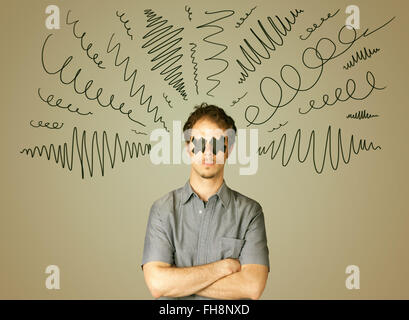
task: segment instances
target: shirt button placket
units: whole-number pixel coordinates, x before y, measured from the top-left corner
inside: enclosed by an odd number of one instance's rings
[[[201,220],[202,222],[202,227],[200,228],[199,243],[199,247],[197,260],[198,264],[205,264],[207,260],[206,255],[206,250],[208,229],[210,216],[208,211],[209,211],[211,207],[209,202],[206,207],[205,209],[202,201],[201,205],[201,209],[199,211],[203,212],[200,214],[202,218]]]

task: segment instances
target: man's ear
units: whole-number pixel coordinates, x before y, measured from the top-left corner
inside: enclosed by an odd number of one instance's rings
[[[189,147],[190,141],[185,141],[185,149],[188,156],[190,156],[190,152]]]

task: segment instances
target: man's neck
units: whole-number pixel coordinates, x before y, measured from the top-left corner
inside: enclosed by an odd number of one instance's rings
[[[206,201],[219,190],[223,182],[223,175],[209,179],[201,178],[203,177],[191,175],[189,181],[192,188],[202,200]]]

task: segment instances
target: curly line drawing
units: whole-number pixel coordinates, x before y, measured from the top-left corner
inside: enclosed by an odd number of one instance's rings
[[[357,155],[362,150],[369,151],[370,149],[374,150],[381,149],[380,145],[375,147],[371,141],[368,147],[366,139],[360,139],[357,150],[355,150],[354,135],[351,135],[348,157],[346,159],[343,148],[341,128],[338,129],[338,135],[336,161],[335,166],[333,162],[333,154],[331,142],[331,125],[328,128],[324,150],[322,156],[322,165],[320,169],[317,166],[316,157],[317,159],[316,150],[315,132],[313,129],[309,138],[308,148],[303,159],[301,159],[300,151],[301,147],[301,129],[298,129],[293,141],[291,150],[286,162],[285,159],[285,151],[287,143],[286,134],[282,135],[276,151],[274,150],[275,140],[274,140],[266,147],[259,147],[258,152],[259,155],[266,154],[270,151],[270,159],[273,160],[277,155],[280,150],[281,145],[283,144],[282,151],[282,165],[287,166],[293,154],[296,143],[298,139],[298,152],[297,150],[298,161],[302,163],[305,162],[310,152],[312,145],[312,155],[315,171],[319,174],[321,174],[325,166],[327,153],[329,153],[330,163],[334,171],[338,168],[340,157],[341,156],[344,163],[347,164],[350,162],[352,151]]]
[[[147,135],[147,133],[139,131],[137,131],[133,129],[131,131],[135,132],[135,134],[138,134]]]
[[[118,146],[120,151],[121,161],[125,162],[128,152],[131,159],[135,157],[137,158],[141,155],[149,154],[151,147],[150,143],[143,146],[140,142],[137,145],[134,141],[130,144],[127,140],[124,146],[121,142],[118,133],[116,133],[112,156],[106,132],[103,130],[101,148],[98,142],[98,134],[95,130],[92,137],[90,154],[87,149],[86,130],[83,131],[81,139],[81,144],[78,140],[77,126],[73,130],[71,144],[71,151],[69,152],[67,143],[65,143],[56,147],[51,143],[48,148],[44,145],[40,147],[36,146],[33,149],[29,148],[24,148],[19,152],[22,153],[30,154],[33,159],[37,152],[39,157],[42,157],[43,153],[45,152],[47,159],[50,160],[52,155],[56,163],[60,162],[63,169],[66,165],[71,172],[73,168],[74,158],[74,153],[77,156],[81,166],[82,179],[84,179],[85,155],[90,177],[92,177],[94,173],[94,151],[95,147],[98,155],[98,160],[97,164],[100,166],[102,176],[104,176],[105,164],[105,156],[107,151],[109,156],[111,168],[114,168],[117,154]]]
[[[198,85],[198,78],[197,80],[198,74],[198,64],[195,60],[196,49],[197,45],[194,43],[190,43],[188,44],[192,46],[191,51],[191,58],[194,69],[194,78],[195,84],[196,94],[199,94]]]
[[[236,100],[232,100],[234,101],[232,102],[231,107],[233,107],[235,105],[249,93],[247,91],[245,94],[240,97]]]
[[[239,28],[247,19],[257,7],[256,5],[255,7],[253,7],[250,11],[246,13],[244,17],[241,17],[239,21],[236,23],[235,28]]]
[[[142,46],[143,49],[153,46],[148,52],[148,54],[156,54],[151,60],[151,62],[159,61],[150,69],[153,71],[162,67],[161,75],[167,75],[164,79],[171,86],[176,89],[176,91],[180,93],[184,100],[187,100],[187,94],[185,90],[185,86],[180,69],[183,68],[181,64],[174,66],[183,56],[182,52],[178,54],[182,47],[173,48],[183,39],[182,37],[174,38],[184,30],[184,28],[173,29],[173,25],[167,25],[168,21],[159,16],[150,9],[145,9],[144,12],[147,17],[147,28],[153,28],[144,35],[142,39],[149,39]]]
[[[185,10],[188,14],[188,18],[190,22],[192,20],[191,16],[192,18],[192,14],[191,7],[188,7],[186,4],[185,9]]]
[[[71,112],[76,113],[80,115],[88,115],[93,114],[92,112],[82,113],[78,111],[79,109],[80,108],[76,108],[76,110],[72,110],[69,108],[73,105],[70,103],[66,106],[61,106],[63,99],[59,98],[55,101],[55,104],[52,104],[52,100],[55,98],[54,94],[50,94],[46,99],[42,96],[40,92],[41,88],[38,88],[38,95],[40,99],[51,107],[57,107],[62,109],[66,109]]]
[[[172,108],[174,107],[171,105],[171,100],[167,98],[169,97],[163,93],[163,97],[171,109]]]
[[[210,94],[213,90],[219,86],[221,81],[216,77],[222,73],[228,68],[229,64],[227,60],[220,58],[216,58],[220,55],[227,50],[228,46],[224,44],[207,40],[210,38],[215,36],[220,33],[224,31],[223,27],[215,23],[231,16],[236,12],[233,10],[223,10],[211,12],[205,11],[205,14],[209,14],[209,15],[221,13],[227,13],[222,16],[203,25],[197,26],[197,29],[206,28],[215,28],[219,30],[203,38],[203,41],[217,46],[221,46],[223,49],[214,55],[205,59],[205,61],[212,60],[221,61],[225,63],[225,67],[220,71],[209,76],[206,79],[217,83],[207,92],[208,96],[214,97],[214,95]]]
[[[123,26],[126,30],[127,34],[131,39],[132,40],[133,40],[133,36],[130,32],[131,28],[127,26],[127,24],[129,21],[129,19],[125,21],[121,18],[125,15],[125,12],[120,15],[119,14],[117,10],[116,12],[116,16],[119,17],[120,22],[124,25]]]
[[[50,122],[45,122],[44,124],[42,120],[38,121],[37,125],[35,125],[33,124],[34,120],[31,120],[30,122],[30,126],[37,128],[41,127],[51,129],[61,129],[63,127],[64,123],[59,124],[58,122],[53,122],[50,128]]]

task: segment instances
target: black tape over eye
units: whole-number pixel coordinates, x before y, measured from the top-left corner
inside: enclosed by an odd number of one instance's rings
[[[201,151],[202,152],[204,153],[206,145],[206,140],[202,138],[196,139],[193,136],[192,141],[193,145],[194,143],[194,149],[193,147],[192,152],[196,154]]]
[[[226,151],[226,147],[225,145],[226,137],[224,136],[222,136],[218,138],[220,139],[216,139],[215,137],[212,138],[211,143],[213,148],[212,149],[213,154],[215,155],[219,152],[217,151],[222,151],[223,153]]]
[[[212,152],[215,156],[218,152],[218,151],[222,151],[224,154],[226,151],[226,144],[225,146],[226,137],[222,136],[217,139],[214,136],[209,142],[212,148]],[[193,136],[192,141],[193,145],[194,143],[194,147],[192,150],[193,153],[196,154],[201,151],[203,153],[205,152],[206,146],[206,139],[202,138],[196,139]]]

